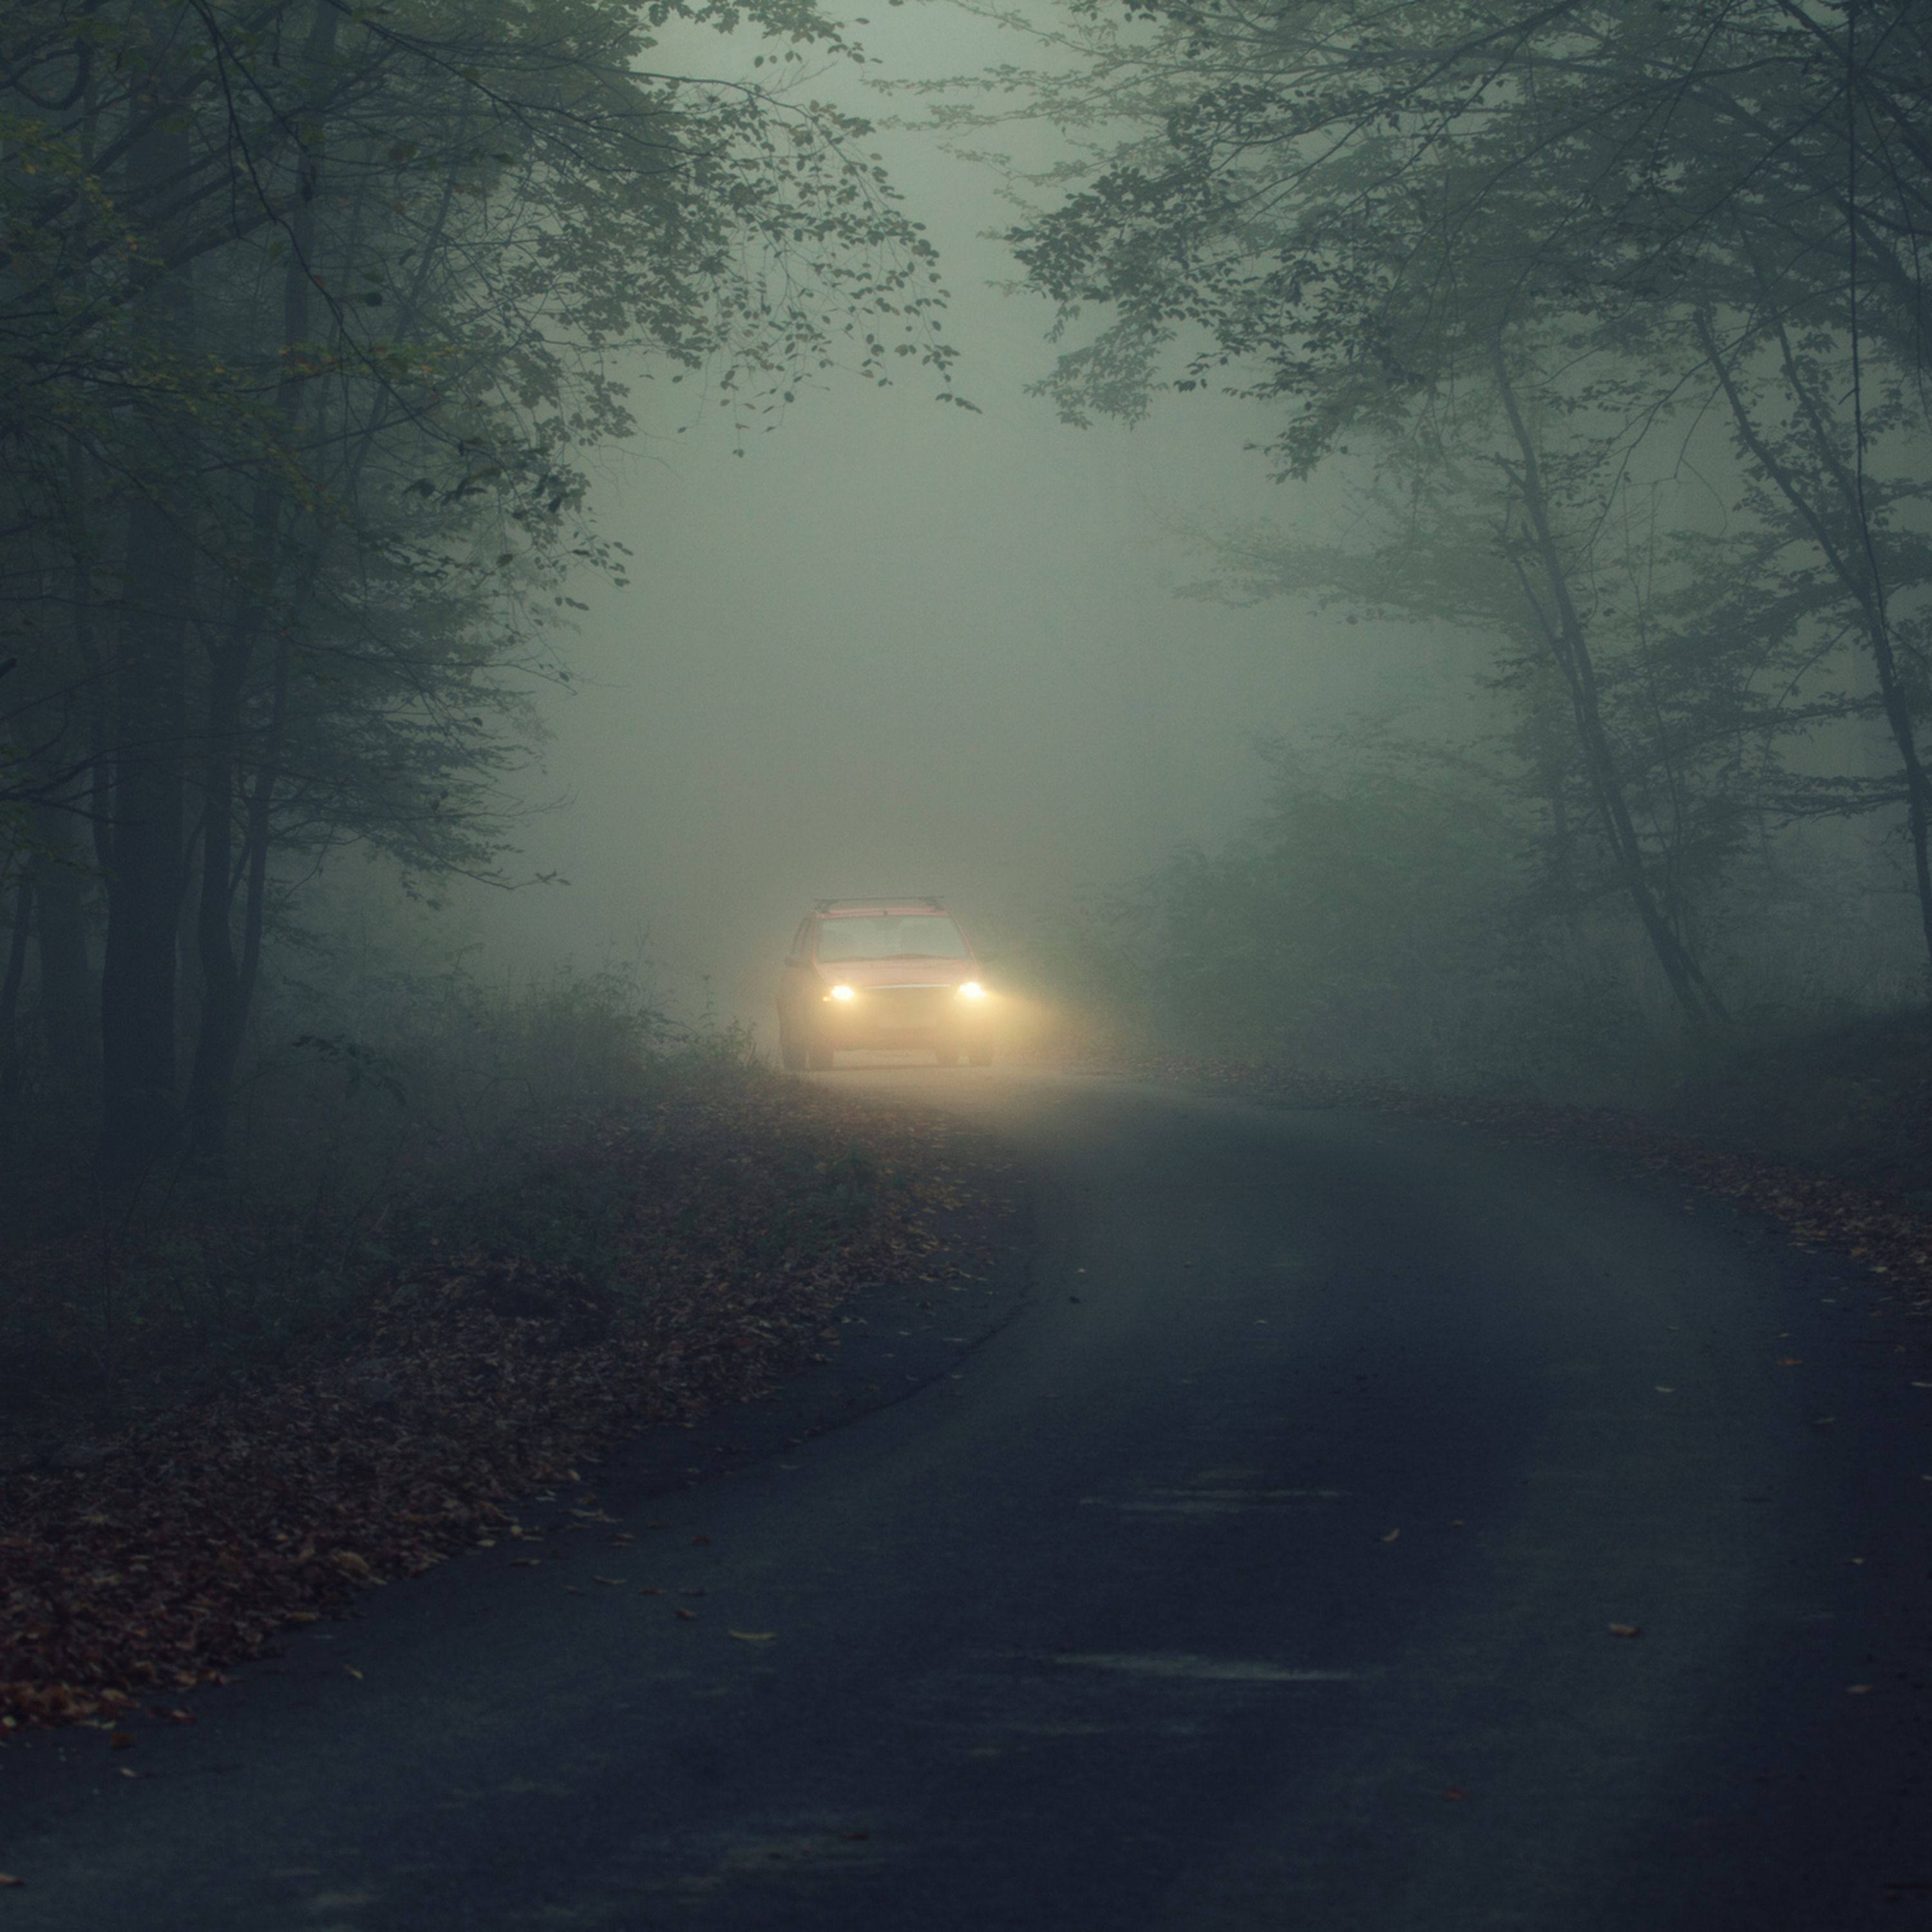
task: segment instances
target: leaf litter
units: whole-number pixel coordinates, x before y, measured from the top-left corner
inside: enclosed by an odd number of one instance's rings
[[[938,1120],[864,1108],[797,1083],[663,1103],[638,1117],[587,1124],[574,1158],[638,1180],[608,1282],[563,1262],[505,1251],[449,1252],[384,1286],[347,1357],[187,1406],[102,1439],[92,1467],[16,1471],[0,1484],[0,1735],[76,1722],[110,1730],[150,1697],[227,1681],[224,1667],[260,1654],[281,1633],[345,1611],[361,1594],[519,1531],[514,1508],[548,1485],[582,1481],[577,1465],[644,1428],[691,1423],[718,1404],[758,1396],[823,1344],[829,1319],[856,1292],[886,1279],[964,1279],[924,1219],[964,1205],[986,1149],[968,1131]]]

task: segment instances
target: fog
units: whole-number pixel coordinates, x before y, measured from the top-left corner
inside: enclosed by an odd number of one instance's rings
[[[1073,1053],[1214,1054],[1426,1084],[1570,1090],[1754,1026],[1804,1029],[1922,1004],[1932,944],[1932,775],[1923,739],[1932,575],[1919,256],[1924,198],[1901,110],[1919,84],[1910,36],[1864,50],[1774,5],[1670,10],[1633,38],[1618,7],[1534,14],[1500,68],[1450,11],[1401,9],[1418,38],[1360,62],[1376,17],[1357,10],[1038,8],[997,21],[965,0],[892,6],[850,27],[773,5],[658,24],[621,6],[553,20],[491,0],[464,28],[473,66],[393,50],[373,24],[277,0],[274,34],[243,46],[183,9],[166,114],[136,85],[140,9],[112,98],[6,83],[82,182],[115,140],[161,143],[77,194],[19,173],[46,260],[0,263],[10,519],[2,534],[0,1087],[39,1082],[76,1127],[100,1102],[113,1166],[132,1176],[190,1136],[219,1164],[248,1069],[316,1038],[390,1054],[444,985],[620,984],[658,1045],[708,1016],[771,1046],[777,962],[803,908],[833,895],[940,895]],[[268,107],[244,140],[218,110],[207,76],[243,60]],[[1868,53],[1882,82],[1851,120],[1820,119],[1812,103]]]
[[[0,1756],[23,1802],[0,1875],[6,1927],[992,1928],[1898,1925],[1932,1891],[1903,1793],[1924,1788],[1922,1483],[1932,1252],[1932,8],[1837,0],[890,0],[871,19],[800,0],[10,0],[0,15]]]
[[[1317,490],[1268,482],[1252,412],[1209,396],[1167,399],[1139,426],[1066,427],[1046,400],[1022,393],[1052,363],[1045,304],[993,286],[1013,271],[1006,247],[982,232],[1014,218],[991,170],[946,153],[929,135],[886,128],[874,145],[942,250],[966,410],[930,400],[937,385],[916,370],[883,390],[835,374],[772,426],[737,433],[731,413],[652,374],[638,384],[644,435],[609,461],[593,508],[603,530],[634,552],[631,589],[586,582],[572,692],[547,701],[543,784],[558,802],[521,828],[515,872],[569,881],[464,896],[479,937],[517,962],[644,960],[669,1002],[768,1022],[776,958],[812,898],[882,891],[943,894],[983,946],[1051,917],[1056,902],[1142,870],[1182,843],[1220,840],[1255,809],[1264,778],[1257,741],[1315,734],[1358,711],[1414,706],[1436,658],[1415,630],[1356,626],[1286,601],[1243,609],[1174,598],[1175,586],[1202,570],[1184,527],[1269,516],[1333,536],[1334,477]],[[884,77],[920,78],[1013,56],[1011,38],[944,6],[899,10],[860,29]],[[834,71],[808,90],[869,116],[917,111]],[[1034,130],[1030,162],[1052,159],[1058,139]]]

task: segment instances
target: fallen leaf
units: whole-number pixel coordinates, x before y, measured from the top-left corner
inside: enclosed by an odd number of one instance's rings
[[[734,1630],[728,1630],[727,1635],[736,1640],[748,1642],[765,1642],[771,1641],[775,1638],[776,1632],[771,1631],[757,1632]]]
[[[1466,1802],[1468,1793],[1461,1787],[1449,1787],[1445,1790],[1442,1795],[1444,1800],[1454,1802]]]
[[[1628,1639],[1639,1637],[1642,1634],[1641,1627],[1634,1624],[1614,1622],[1607,1625],[1610,1633],[1615,1637]]]
[[[364,1680],[364,1674],[362,1670],[351,1665],[345,1664],[343,1667],[344,1672],[358,1682]]]
[[[1802,1366],[1802,1358],[1794,1356],[1789,1356],[1778,1358],[1778,1366]]]
[[[1392,1543],[1398,1538],[1401,1532],[1397,1527],[1377,1539],[1384,1544]]]
[[[0,1872],[0,1888],[18,1888],[24,1886],[26,1881],[9,1873]]]
[[[139,1779],[142,1775],[141,1772],[133,1767],[124,1766],[118,1768],[118,1774],[122,1778],[128,1779]]]
[[[1655,1392],[1661,1394],[1670,1394],[1676,1392],[1674,1385],[1655,1385]]]
[[[707,1534],[699,1534],[693,1537],[691,1540],[691,1544],[694,1546],[710,1544],[712,1538]]]
[[[527,1558],[511,1559],[510,1567],[538,1567],[539,1559]]]
[[[608,1586],[622,1586],[628,1580],[614,1579],[601,1576],[593,1576],[593,1581],[598,1584]]]
[[[110,1749],[118,1751],[130,1749],[134,1747],[137,1739],[131,1734],[123,1731],[116,1730],[110,1733],[109,1741]]]
[[[682,1607],[679,1607],[675,1610],[674,1614],[679,1620],[695,1620],[698,1612]]]
[[[580,1485],[596,1449],[743,1399],[774,1376],[786,1350],[824,1333],[842,1303],[866,1281],[911,1276],[939,1244],[912,1219],[920,1193],[896,1190],[836,1253],[772,1254],[772,1238],[790,1217],[788,1150],[806,1142],[829,1158],[864,1144],[891,1168],[929,1167],[922,1147],[908,1160],[898,1142],[943,1132],[848,1114],[833,1102],[755,1095],[693,1105],[689,1160],[670,1162],[669,1187],[636,1188],[638,1155],[664,1138],[662,1123],[612,1130],[589,1149],[626,1204],[627,1260],[664,1285],[597,1340],[560,1348],[542,1314],[529,1336],[489,1302],[561,1306],[575,1294],[571,1271],[533,1256],[453,1253],[376,1289],[362,1352],[437,1420],[423,1431],[386,1408],[364,1408],[325,1376],[247,1385],[143,1428],[138,1454],[114,1455],[81,1486],[63,1475],[8,1486],[0,1608],[0,1740],[41,1725],[118,1721],[161,1690],[195,1690],[292,1628],[340,1614],[366,1588],[422,1572],[465,1550],[522,1542],[518,1567],[534,1567],[566,1526],[619,1545],[630,1532]],[[566,1522],[520,1525],[502,1503],[514,1496]],[[112,1574],[116,1588],[88,1594],[88,1580]],[[688,1136],[675,1113],[670,1148]]]
[[[1846,1687],[1846,1694],[1856,1696],[1869,1694],[1874,1688],[1871,1684],[1865,1683],[1852,1684]]]

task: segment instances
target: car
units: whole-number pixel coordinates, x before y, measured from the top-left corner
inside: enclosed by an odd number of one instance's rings
[[[982,964],[963,928],[937,897],[917,896],[820,900],[800,923],[784,961],[777,996],[781,1060],[789,1070],[830,1069],[840,1049],[932,1050],[940,1065],[991,1065],[994,1057],[994,1001],[984,986]]]

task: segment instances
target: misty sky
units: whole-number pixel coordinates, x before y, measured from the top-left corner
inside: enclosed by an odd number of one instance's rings
[[[1172,399],[1144,426],[1072,430],[1022,389],[1049,364],[1043,306],[988,287],[1012,265],[979,231],[1010,218],[992,176],[912,135],[886,134],[877,145],[944,254],[953,301],[946,329],[966,352],[957,386],[983,413],[935,405],[931,375],[916,372],[885,392],[836,377],[735,456],[729,415],[659,380],[637,391],[650,435],[608,464],[598,513],[604,530],[635,553],[632,588],[581,587],[592,608],[572,653],[580,694],[545,706],[554,737],[532,793],[568,800],[524,828],[522,867],[562,873],[571,884],[491,897],[481,914],[488,937],[518,959],[650,957],[664,994],[688,1012],[708,974],[719,1010],[764,1018],[784,942],[814,896],[881,891],[941,892],[987,944],[1082,884],[1111,884],[1186,841],[1226,835],[1261,795],[1256,739],[1316,730],[1371,701],[1371,653],[1421,648],[1413,632],[1381,640],[1288,602],[1246,610],[1173,598],[1172,586],[1201,572],[1174,528],[1183,519],[1322,518],[1317,490],[1273,487],[1243,442],[1266,431],[1262,418],[1214,398]],[[950,72],[1023,52],[944,5],[897,10],[861,30],[891,73]],[[836,75],[810,90],[875,116],[893,107]]]

